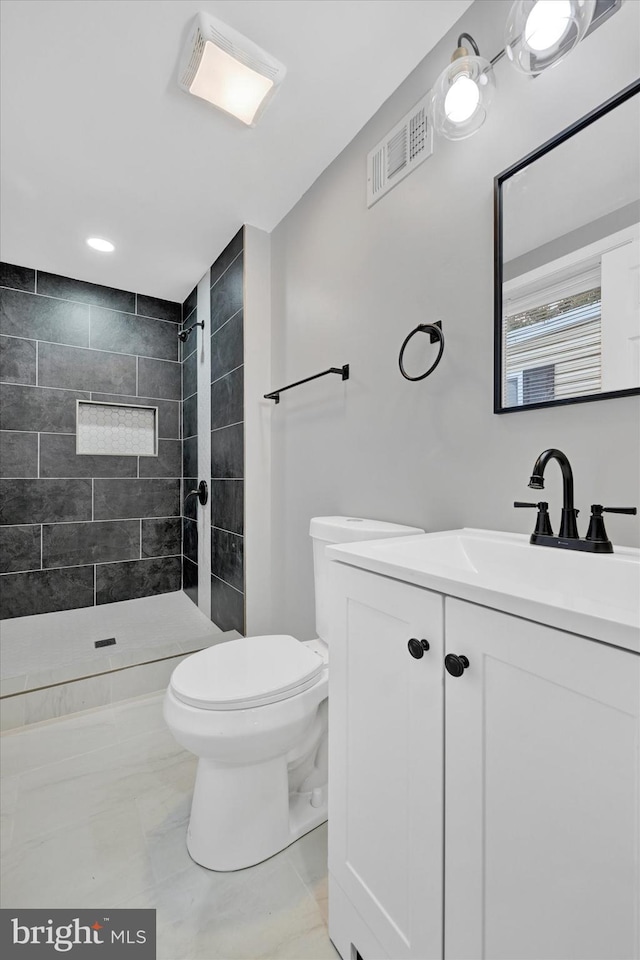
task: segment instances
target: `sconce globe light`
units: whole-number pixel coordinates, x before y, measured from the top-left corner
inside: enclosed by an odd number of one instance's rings
[[[115,245],[110,241],[104,238],[94,237],[86,238],[86,244],[93,249],[100,252],[107,253],[113,252],[115,249]]]
[[[536,75],[564,59],[584,36],[590,25],[596,6],[596,0],[517,0],[512,6],[506,23],[505,36],[505,47],[508,58],[519,71],[529,75]]]
[[[438,133],[450,140],[458,140],[467,138],[477,131],[486,119],[488,108],[493,98],[495,83],[492,66],[489,61],[480,56],[478,46],[470,35],[463,33],[458,39],[458,46],[453,55],[451,62],[441,74],[435,84],[432,101],[434,126]],[[468,41],[473,50],[473,56],[462,43],[463,39]]]

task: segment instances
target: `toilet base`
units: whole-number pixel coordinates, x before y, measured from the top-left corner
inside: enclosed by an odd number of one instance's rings
[[[208,758],[199,758],[190,821],[187,834],[187,848],[193,860],[206,868],[221,872],[239,870],[256,864],[273,856],[327,819],[327,785],[312,792],[289,795],[286,757],[277,757],[264,762],[245,766],[222,765]]]

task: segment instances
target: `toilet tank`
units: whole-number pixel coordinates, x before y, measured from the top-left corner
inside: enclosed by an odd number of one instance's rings
[[[350,517],[333,516],[313,518],[310,523],[310,535],[313,540],[313,549],[315,592],[316,626],[318,637],[328,642],[328,622],[329,618],[328,603],[328,561],[325,556],[325,547],[329,544],[374,540],[421,534],[425,533],[424,529],[376,520]]]

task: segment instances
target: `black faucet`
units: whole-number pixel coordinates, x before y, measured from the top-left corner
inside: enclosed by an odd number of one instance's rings
[[[544,451],[535,462],[529,485],[532,489],[543,489],[545,468],[550,460],[555,459],[558,463],[562,472],[563,482],[563,503],[559,536],[554,536],[549,520],[546,502],[534,503],[516,501],[513,507],[532,507],[538,509],[538,517],[534,532],[529,541],[534,544],[598,553],[613,553],[613,547],[607,536],[602,517],[603,512],[635,515],[638,508],[609,508],[595,503],[591,508],[591,520],[586,538],[580,539],[577,528],[577,516],[579,512],[574,506],[574,496],[573,473],[568,459],[563,452],[555,448],[551,448]]]
[[[546,449],[539,457],[534,465],[533,471],[528,487],[539,490],[544,488],[544,471],[549,461],[555,459],[560,466],[563,480],[563,504],[559,537],[567,539],[578,539],[577,520],[578,511],[574,508],[574,490],[573,473],[569,460],[563,452],[555,448]]]

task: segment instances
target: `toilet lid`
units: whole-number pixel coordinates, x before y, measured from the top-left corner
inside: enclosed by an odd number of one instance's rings
[[[189,656],[176,667],[171,678],[171,688],[178,698],[188,704],[207,709],[238,709],[267,704],[290,697],[313,685],[323,669],[324,662],[321,656],[291,636],[283,635],[245,637],[219,644]]]

